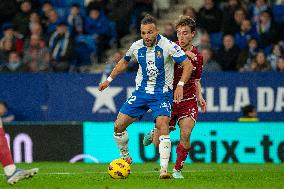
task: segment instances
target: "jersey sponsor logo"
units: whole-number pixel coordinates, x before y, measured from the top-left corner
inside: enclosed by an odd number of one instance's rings
[[[140,59],[141,58],[145,57],[144,56],[142,52],[139,54]]]
[[[178,54],[180,51],[180,49],[178,45],[174,45],[174,48],[177,52]]]
[[[147,74],[148,76],[153,77],[157,77],[158,76],[158,72],[159,72],[156,66],[155,67],[155,63],[152,61],[148,61],[147,64],[147,69],[146,67]]]

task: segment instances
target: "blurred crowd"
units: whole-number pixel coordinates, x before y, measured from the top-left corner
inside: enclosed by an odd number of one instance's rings
[[[253,1],[247,0],[240,1],[236,0],[220,1],[208,0],[204,0],[203,6],[197,11],[191,6],[185,7],[182,14],[187,15],[195,19],[197,24],[197,34],[194,40],[194,43],[202,54],[204,59],[204,72],[221,71],[237,71],[241,72],[248,71],[284,71],[284,1],[279,0],[275,1],[257,0]],[[172,39],[175,35],[173,24],[169,23],[164,29],[168,37]],[[170,25],[173,27],[169,33]]]
[[[104,62],[105,52],[109,49],[119,49],[121,45],[121,38],[132,32],[139,34],[140,21],[146,13],[152,13],[161,20],[164,15],[160,12],[170,12],[172,3],[178,3],[178,0],[52,0],[48,1],[38,0],[1,0],[0,7],[0,73],[23,72],[63,72],[78,71],[81,66]],[[204,58],[204,71],[284,71],[284,61],[283,57],[284,45],[284,4],[282,0],[269,1],[263,0],[230,0],[226,1],[216,0],[205,0],[203,5],[198,11],[189,5],[185,5],[182,14],[190,16],[196,20],[198,28],[194,43],[198,47]],[[171,40],[176,41],[175,27],[171,22],[163,25],[163,34]],[[122,51],[117,51],[108,61],[104,72],[108,73],[123,55]],[[134,64],[128,71],[137,69]]]

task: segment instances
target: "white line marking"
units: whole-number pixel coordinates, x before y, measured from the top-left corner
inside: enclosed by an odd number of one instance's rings
[[[38,174],[43,175],[71,175],[88,174],[107,174],[107,171],[100,171],[102,172],[96,171],[91,171],[93,172],[87,171],[89,172],[59,172],[43,173],[39,172]],[[255,170],[239,170],[241,171],[235,170],[211,170],[207,169],[209,170],[186,170],[182,172],[186,173],[190,173],[207,172],[214,172],[216,171],[221,172],[219,171],[226,172],[248,172],[263,171],[263,169]],[[132,174],[143,173],[149,174],[153,173],[157,173],[160,171],[131,171]],[[5,174],[0,174],[0,175],[4,175]]]

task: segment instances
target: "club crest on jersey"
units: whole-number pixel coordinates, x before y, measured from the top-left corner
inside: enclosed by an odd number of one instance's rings
[[[158,50],[156,54],[156,58],[162,58],[162,54],[160,50]]]

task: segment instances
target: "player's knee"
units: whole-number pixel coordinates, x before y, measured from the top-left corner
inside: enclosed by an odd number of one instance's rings
[[[121,121],[117,120],[116,119],[114,126],[114,132],[116,133],[120,133],[124,131],[125,131],[125,127],[123,125]]]
[[[165,117],[157,119],[156,120],[156,127],[159,129],[160,135],[165,135],[169,134],[169,118]]]

